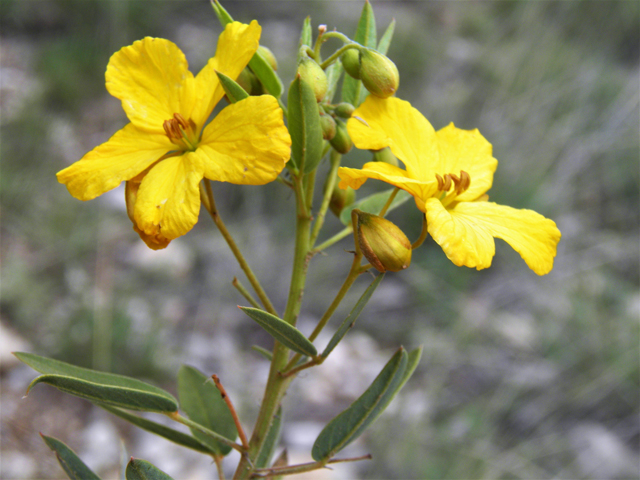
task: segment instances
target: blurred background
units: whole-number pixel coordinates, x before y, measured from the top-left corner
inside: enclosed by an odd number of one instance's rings
[[[553,272],[538,278],[512,249],[499,240],[492,268],[481,271],[455,267],[431,239],[417,252],[409,270],[387,276],[351,333],[323,366],[301,375],[284,401],[285,425],[282,441],[293,463],[309,461],[309,450],[320,428],[364,391],[400,343],[410,349],[424,344],[424,355],[415,375],[371,429],[342,453],[346,456],[372,453],[373,460],[308,474],[305,478],[426,479],[639,478],[639,410],[639,107],[640,3],[633,1],[464,1],[373,1],[380,36],[394,17],[398,26],[389,53],[402,75],[398,97],[412,102],[438,129],[453,121],[459,128],[477,128],[493,145],[499,164],[490,196],[496,202],[537,211],[555,220],[563,234]],[[179,45],[196,73],[213,53],[220,27],[208,1],[0,0],[1,243],[1,478],[60,478],[63,472],[37,432],[61,438],[104,478],[116,478],[122,461],[132,456],[149,460],[177,479],[214,478],[214,468],[206,458],[136,430],[85,402],[43,385],[21,398],[35,373],[8,354],[18,349],[150,381],[174,393],[177,370],[184,362],[220,376],[249,430],[257,413],[269,365],[250,345],[272,348],[270,338],[235,307],[246,302],[230,284],[234,276],[246,281],[206,213],[192,232],[158,253],[147,249],[130,227],[121,188],[88,203],[75,200],[54,176],[127,123],[119,103],[104,88],[104,73],[110,54],[144,36],[166,37]],[[283,310],[291,261],[293,196],[279,183],[259,187],[213,184],[222,216],[279,310]],[[300,28],[305,17],[352,36],[363,4],[359,1],[273,1],[226,1],[225,6],[237,21],[258,20],[263,27],[262,43],[275,52],[285,86],[291,81]],[[348,272],[350,242],[347,238],[312,261],[299,327],[309,334]],[[411,202],[389,215],[412,239],[420,233],[420,214]],[[337,327],[370,280],[360,278],[329,325]],[[370,153],[352,151],[344,163],[355,167],[370,159]],[[331,217],[320,241],[342,227]],[[361,189],[361,196],[385,188],[372,180]],[[327,56],[338,44],[328,43],[323,51]],[[224,464],[232,472],[237,457]]]

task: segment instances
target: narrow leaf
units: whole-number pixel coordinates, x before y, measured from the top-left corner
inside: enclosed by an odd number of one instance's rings
[[[278,99],[282,95],[283,89],[283,85],[280,79],[269,62],[262,57],[257,52],[250,61],[248,65],[261,83],[262,83],[268,93]]]
[[[250,348],[258,353],[270,361],[272,360],[273,356],[272,352],[268,351],[268,350],[256,345],[254,345]]]
[[[296,167],[306,173],[313,171],[317,166],[322,157],[323,144],[322,131],[317,101],[311,87],[298,75],[291,84],[288,95],[288,127],[292,142],[292,159],[295,163]]]
[[[55,453],[59,463],[69,478],[73,480],[101,480],[91,469],[89,469],[86,465],[69,447],[58,439],[40,434],[42,438],[49,448]]]
[[[44,375],[38,377],[30,384],[29,389],[39,383],[47,383],[66,392],[89,400],[127,409],[161,412],[173,412],[178,410],[177,400],[169,393],[161,389],[138,380],[125,376],[91,370],[33,354],[20,352],[13,354],[21,361]]]
[[[407,365],[408,356],[402,346],[390,360],[369,388],[349,407],[332,420],[322,431],[316,440],[312,449],[312,456],[314,460],[319,461],[328,459],[360,435],[375,419],[388,404],[395,394],[397,387],[401,381]]]
[[[377,51],[385,55],[387,54],[394,32],[396,23],[395,18],[393,18],[387,29],[381,38],[378,44]]]
[[[340,221],[346,225],[351,225],[351,211],[357,208],[358,209],[364,212],[377,215],[385,204],[395,189],[392,189],[376,193],[366,197],[343,209],[340,215]],[[387,211],[388,212],[398,207],[410,199],[411,195],[407,192],[403,190],[399,190]]]
[[[301,47],[305,45],[311,47],[312,45],[312,37],[311,20],[309,15],[304,20],[299,43],[297,63],[299,63],[301,59]]]
[[[211,4],[213,8],[215,13],[219,20],[223,28],[224,27],[233,21],[233,19],[229,13],[222,7],[218,0],[211,0]]]
[[[282,407],[280,407],[274,417],[273,421],[267,432],[265,441],[255,463],[256,468],[263,468],[269,466],[271,458],[272,458],[279,441],[282,429],[283,420],[282,415]]]
[[[317,356],[317,351],[315,347],[298,329],[277,317],[265,311],[248,307],[238,307],[246,314],[255,321],[273,337],[278,341],[295,352],[312,357]]]
[[[126,480],[174,480],[164,472],[147,461],[131,458],[126,468],[125,475]]]
[[[180,369],[178,375],[178,390],[180,406],[191,420],[233,441],[237,438],[237,430],[232,416],[227,405],[223,399],[220,392],[208,377],[193,367],[183,365]],[[200,442],[205,444],[218,455],[226,455],[231,451],[231,447],[210,437],[199,431],[191,429],[192,433]]]
[[[220,72],[216,72],[217,75],[230,103],[235,103],[250,96],[239,84],[232,79],[226,75]]]
[[[117,408],[112,407],[105,405],[99,405],[100,407],[148,432],[153,433],[181,446],[206,454],[217,453],[202,442],[191,436],[166,426]]]
[[[384,273],[377,276],[362,295],[352,310],[340,326],[321,355],[323,357],[327,357],[347,333],[354,325],[356,320],[366,305],[373,293],[384,277]]]
[[[337,90],[338,83],[343,71],[342,63],[338,60],[329,66],[325,71],[327,77],[327,81],[328,87],[324,99],[327,103],[332,103],[334,97]]]

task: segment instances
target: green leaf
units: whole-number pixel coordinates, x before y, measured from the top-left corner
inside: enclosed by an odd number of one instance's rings
[[[384,55],[386,55],[392,39],[394,33],[396,22],[394,18],[389,25],[387,29],[381,38],[378,44],[377,49],[378,52]]]
[[[67,363],[28,353],[17,352],[13,353],[17,358],[37,371],[44,374],[33,380],[29,386],[27,392],[38,383],[45,383],[53,386],[65,392],[91,401],[128,409],[155,412],[175,412],[178,408],[177,400],[169,393],[161,389],[130,377],[92,370],[75,366]]]
[[[282,95],[283,89],[283,85],[277,74],[273,69],[270,63],[258,54],[256,52],[250,61],[248,65],[261,83],[262,83],[268,93],[278,99]]]
[[[213,8],[215,13],[219,20],[223,28],[224,27],[233,21],[233,19],[229,13],[222,7],[218,0],[211,0],[211,4]]]
[[[174,480],[164,472],[147,461],[131,458],[126,468],[125,475],[126,480]]]
[[[263,468],[269,466],[271,458],[272,458],[279,441],[282,429],[283,420],[282,415],[282,407],[279,407],[277,412],[269,429],[267,432],[265,441],[256,459],[255,464],[256,468]]]
[[[49,448],[55,453],[59,463],[69,478],[73,480],[100,480],[100,478],[90,469],[80,459],[69,447],[58,439],[40,434],[40,435]]]
[[[226,403],[210,378],[191,366],[182,365],[178,374],[178,394],[181,407],[191,420],[233,441],[237,438],[237,430],[232,416]],[[217,455],[226,455],[231,451],[231,447],[210,437],[199,431],[191,429],[192,433],[200,442],[205,444],[213,450]]]
[[[301,47],[305,45],[311,47],[312,47],[312,37],[311,20],[309,15],[304,20],[302,29],[299,43],[297,63],[301,63],[300,62],[302,55],[301,51]]]
[[[254,345],[250,348],[258,353],[270,361],[272,360],[273,356],[272,352],[268,351],[268,350],[256,345]]]
[[[332,102],[336,92],[339,80],[343,72],[342,63],[338,60],[329,66],[325,71],[327,78],[327,83],[328,87],[324,99],[326,102],[330,103]]]
[[[366,1],[361,14],[354,38],[354,41],[364,46],[372,48],[376,48],[376,26],[374,13],[370,3]],[[357,107],[362,101],[367,93],[360,80],[355,79],[345,74],[342,89],[342,101],[347,102]]]
[[[195,438],[191,436],[166,426],[117,408],[99,404],[100,407],[117,416],[133,424],[142,429],[155,434],[181,446],[207,454],[217,453],[206,445]]]
[[[395,188],[385,191],[376,193],[366,197],[343,209],[340,215],[340,221],[346,225],[351,225],[351,211],[357,208],[358,209],[364,212],[377,215],[385,204],[395,189]],[[399,190],[387,211],[388,212],[398,207],[410,199],[411,195],[407,192],[403,190]]]
[[[236,82],[232,79],[226,75],[220,72],[216,72],[222,86],[231,104],[239,101],[249,97],[249,94]]]
[[[368,389],[349,407],[332,420],[322,431],[314,443],[312,450],[312,458],[317,461],[330,459],[333,455],[359,436],[377,417],[393,398],[401,381],[408,362],[408,356],[402,346],[390,360]]]
[[[306,173],[313,171],[317,166],[322,158],[323,144],[322,131],[318,106],[313,89],[298,75],[291,84],[288,95],[288,127],[292,142],[292,158],[297,168]]]
[[[384,272],[376,277],[362,295],[352,310],[340,326],[321,355],[321,356],[326,358],[342,339],[346,334],[354,325],[356,320],[366,305],[373,293],[384,277]]]
[[[248,307],[238,307],[245,313],[254,320],[273,337],[278,341],[295,352],[312,357],[317,356],[317,351],[315,347],[298,329],[277,317],[269,313],[259,309]]]

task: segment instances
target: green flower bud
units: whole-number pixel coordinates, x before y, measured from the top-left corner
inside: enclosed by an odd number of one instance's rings
[[[278,67],[277,60],[275,56],[272,51],[268,48],[264,46],[260,45],[258,48],[257,53],[265,60],[269,63],[274,71],[277,71]]]
[[[328,84],[326,75],[324,71],[317,62],[307,56],[303,56],[298,65],[297,73],[300,75],[301,79],[311,86],[318,102],[322,100],[327,92]]]
[[[372,151],[373,153],[373,161],[387,163],[394,166],[399,166],[398,158],[394,155],[389,147],[385,148],[380,150],[376,150]]]
[[[361,251],[370,263],[380,272],[391,271],[399,271],[405,269],[410,265],[412,252],[411,243],[406,236],[395,224],[384,218],[355,209],[354,211],[357,216],[357,236]]]
[[[335,149],[338,153],[345,154],[349,152],[353,146],[352,141],[348,133],[345,123],[338,119],[336,119],[336,132],[334,137],[330,141],[331,146]]]
[[[236,81],[245,91],[251,95],[261,95],[265,92],[262,85],[254,73],[247,67],[240,74],[237,78]]]
[[[361,68],[359,51],[354,48],[350,48],[343,53],[340,58],[344,69],[347,74],[356,79],[360,79],[360,68]]]
[[[372,49],[363,49],[360,53],[360,60],[361,64],[360,77],[365,88],[372,94],[381,98],[386,98],[394,94],[399,85],[399,74],[396,66],[389,58]]]
[[[349,103],[344,102],[335,106],[334,111],[335,114],[340,117],[345,118],[350,118],[355,110],[355,107]]]
[[[334,138],[336,133],[336,122],[331,116],[321,112],[320,115],[320,123],[322,130],[324,140],[330,140]]]

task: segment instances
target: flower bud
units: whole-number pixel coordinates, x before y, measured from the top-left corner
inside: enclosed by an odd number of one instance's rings
[[[251,95],[261,95],[264,93],[264,89],[262,85],[254,73],[247,67],[240,73],[241,74],[237,77],[236,81],[245,91]]]
[[[264,46],[260,45],[258,48],[257,53],[265,60],[269,63],[273,70],[277,71],[278,67],[277,60],[275,56],[272,51],[268,48]]]
[[[356,79],[360,79],[360,68],[361,68],[359,51],[354,48],[350,48],[343,53],[340,58],[344,69],[347,74],[352,77]]]
[[[401,271],[410,265],[412,252],[411,243],[403,232],[394,224],[388,220],[376,215],[366,213],[356,209],[354,211],[357,216],[357,236],[361,251],[370,263],[380,272],[391,271]]]
[[[325,113],[321,112],[320,115],[320,123],[322,130],[324,140],[331,140],[335,137],[336,131],[336,123],[334,119],[329,115]]]
[[[335,106],[334,111],[334,113],[338,116],[342,118],[350,118],[355,110],[355,107],[349,103],[345,102],[344,102]]]
[[[344,154],[348,153],[351,149],[353,145],[352,141],[348,133],[345,123],[338,119],[335,120],[336,126],[336,132],[334,137],[330,141],[331,146],[339,153]]]
[[[302,80],[312,87],[317,101],[320,102],[324,97],[328,88],[328,84],[326,74],[319,64],[306,55],[302,57],[298,66],[297,72],[300,76]]]
[[[381,98],[386,98],[394,94],[399,85],[399,74],[396,66],[389,58],[372,49],[363,49],[360,53],[360,60],[361,64],[360,77],[365,88],[372,94]]]
[[[381,162],[389,164],[397,167],[399,164],[397,157],[392,153],[390,147],[385,148],[380,150],[376,150],[372,151],[373,153],[373,161]]]

